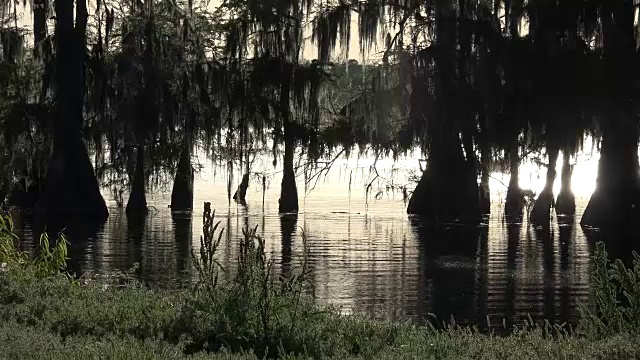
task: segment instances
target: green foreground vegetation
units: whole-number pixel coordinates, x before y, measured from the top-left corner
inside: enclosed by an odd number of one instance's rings
[[[505,336],[479,333],[476,329],[451,326],[444,330],[395,322],[374,321],[361,316],[344,316],[334,309],[316,304],[302,292],[309,270],[304,259],[288,280],[278,279],[272,273],[273,263],[265,257],[262,239],[251,229],[245,230],[238,257],[238,271],[231,276],[220,276],[224,271],[214,259],[221,234],[210,211],[205,210],[204,234],[199,253],[192,253],[200,279],[188,290],[151,290],[132,280],[123,285],[72,277],[64,272],[67,243],[63,236],[51,247],[48,238],[43,236],[36,257],[30,257],[17,249],[18,241],[9,218],[0,216],[0,359],[99,359],[260,358],[501,359],[628,359],[640,357],[640,257],[636,256],[632,269],[619,262],[609,263],[603,244],[598,245],[593,260],[593,280],[596,302],[595,308],[583,308],[583,320],[576,329],[531,325]]]

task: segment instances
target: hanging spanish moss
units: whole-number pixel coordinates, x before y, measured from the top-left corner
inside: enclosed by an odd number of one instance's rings
[[[548,156],[547,181],[532,210],[532,221],[545,224],[551,216],[555,158],[563,153],[562,187],[555,212],[561,214],[575,212],[575,199],[570,191],[571,158],[582,149],[586,135],[602,143],[598,185],[581,223],[602,226],[640,216],[640,180],[637,175],[637,67],[632,66],[638,55],[634,5],[629,1],[593,2],[570,6],[562,2],[479,0],[434,1],[260,0],[227,3],[213,10],[201,1],[148,0],[136,2],[99,1],[89,14],[85,1],[69,2],[38,0],[33,2],[33,35],[18,27],[18,2],[0,1],[0,82],[0,147],[0,197],[24,209],[36,207],[64,218],[87,213],[99,221],[108,213],[99,188],[106,188],[130,212],[145,212],[148,192],[172,189],[172,210],[192,210],[195,155],[203,152],[213,162],[227,166],[228,198],[243,202],[252,179],[264,179],[253,172],[252,159],[270,153],[283,169],[279,211],[292,212],[299,210],[296,157],[306,157],[305,190],[320,162],[359,150],[358,156],[368,155],[397,157],[419,148],[428,163],[414,189],[406,188],[407,212],[436,221],[477,222],[491,211],[489,180],[492,171],[511,173],[504,210],[509,218],[521,220],[529,191],[519,188],[519,166],[532,157]],[[336,57],[338,47],[349,55],[356,32],[363,63]],[[303,58],[303,48],[315,44],[318,59]],[[55,32],[50,34],[52,9],[56,10]]]

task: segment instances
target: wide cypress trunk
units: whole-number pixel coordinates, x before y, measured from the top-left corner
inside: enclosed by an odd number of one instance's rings
[[[246,164],[245,162],[246,167],[245,172],[233,198],[236,202],[242,204],[246,204],[246,194],[249,186],[250,178],[250,158],[248,149],[245,150]],[[246,139],[246,132],[243,137]]]
[[[596,189],[591,198],[581,220],[581,224],[596,227],[606,227],[610,225],[618,225],[631,224],[640,219],[640,182],[638,178],[638,133],[637,126],[630,120],[621,119],[622,114],[618,114],[616,119],[611,121],[619,122],[617,128],[608,125],[603,133],[601,153],[599,164]]]
[[[456,73],[456,29],[455,12],[450,2],[440,1],[436,3],[436,31],[438,50],[435,60],[437,75],[434,98],[435,112],[433,118],[428,121],[420,114],[414,114],[419,118],[415,121],[425,121],[430,144],[427,168],[424,172],[409,201],[406,213],[418,215],[433,222],[449,222],[453,221],[478,222],[482,220],[476,171],[475,156],[470,131],[465,132],[468,119],[466,112],[456,108],[456,97],[464,92],[464,75]],[[421,83],[417,81],[415,90],[418,96],[434,96],[424,92],[430,91],[428,86],[420,87]],[[415,107],[424,111],[431,111],[416,102]],[[458,62],[458,72],[465,67]],[[463,144],[467,152],[466,159],[463,151]]]
[[[552,144],[548,144],[547,149],[549,158],[547,168],[546,182],[543,190],[536,200],[530,215],[530,220],[535,224],[540,225],[549,224],[551,216],[551,210],[554,205],[554,199],[553,186],[557,175],[556,166],[560,148]]]
[[[520,159],[518,151],[518,145],[516,144],[511,146],[510,155],[510,180],[508,186],[505,202],[505,216],[508,221],[521,221],[524,208],[524,203],[523,192],[519,185],[519,173]]]
[[[563,163],[561,173],[561,188],[556,203],[556,211],[557,215],[562,215],[571,216],[575,215],[576,205],[575,200],[575,196],[572,191],[571,187],[572,169],[570,162],[570,154],[567,150],[563,150]]]
[[[127,204],[126,211],[127,213],[138,212],[147,212],[148,210],[146,198],[145,173],[145,154],[144,145],[138,145],[136,162],[136,166],[133,178],[130,196]],[[145,144],[143,140],[141,144]]]
[[[145,154],[146,138],[151,129],[157,128],[159,118],[159,114],[156,100],[156,80],[157,76],[153,61],[154,53],[154,43],[153,36],[155,32],[155,21],[153,15],[153,1],[148,1],[148,5],[149,17],[146,22],[144,34],[144,40],[145,46],[143,54],[143,86],[142,95],[137,99],[136,108],[137,117],[133,120],[137,146],[136,165],[132,181],[131,191],[126,210],[129,213],[135,212],[140,213],[146,213],[148,210],[146,198]]]
[[[193,197],[194,173],[191,164],[190,147],[186,146],[183,150],[178,164],[171,197],[171,207],[172,211],[193,211]]]
[[[83,121],[85,40],[87,19],[86,0],[79,0],[76,9],[76,24],[74,28],[73,1],[55,0],[56,22],[55,34],[56,42],[56,100],[53,150],[46,177],[44,193],[38,205],[38,212],[46,215],[49,220],[65,223],[77,221],[90,221],[103,222],[108,216],[108,211],[81,135]]]
[[[471,222],[478,222],[482,220],[479,197],[479,190],[475,173],[464,156],[459,136],[451,135],[447,139],[443,137],[433,140],[427,166],[408,203],[407,214],[419,215],[427,220],[435,222],[450,222],[454,221]]]
[[[450,222],[454,221],[471,222],[478,222],[482,219],[478,198],[478,187],[476,178],[470,178],[464,161],[437,160],[430,156],[430,161],[408,202],[407,213],[420,216],[430,221],[437,222]]]
[[[605,55],[604,56],[608,80],[606,88],[609,99],[608,118],[600,120],[603,136],[596,189],[591,198],[581,221],[582,225],[601,227],[628,226],[636,223],[640,218],[640,181],[638,175],[638,127],[635,106],[630,98],[634,84],[630,79],[635,79],[638,72],[636,64],[637,55],[634,29],[635,9],[632,1],[610,1],[602,5],[601,14],[602,29]]]
[[[299,211],[298,200],[298,196],[295,176],[294,163],[294,156],[295,144],[294,139],[291,133],[290,125],[286,123],[285,124],[284,144],[283,175],[281,186],[281,193],[279,201],[279,213],[290,213]]]
[[[250,173],[245,173],[242,178],[241,183],[240,183],[236,192],[233,197],[233,198],[236,202],[241,203],[241,204],[246,202],[246,194],[248,189],[250,177]]]

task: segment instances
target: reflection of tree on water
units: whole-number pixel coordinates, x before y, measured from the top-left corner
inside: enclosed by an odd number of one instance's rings
[[[284,279],[289,279],[291,275],[292,257],[292,250],[293,234],[295,233],[298,217],[298,213],[292,213],[288,214],[281,214],[280,217],[281,243],[281,277]]]
[[[513,274],[514,294],[513,304],[515,311],[514,315],[511,319],[510,325],[524,322],[530,315],[535,321],[544,315],[545,293],[544,285],[546,277],[544,259],[543,244],[536,240],[535,235],[535,229],[527,225],[524,234],[524,238],[521,237],[515,255],[515,266]]]
[[[314,270],[309,273],[307,277],[307,285],[308,294],[315,297],[317,294],[317,288],[327,284],[322,284],[322,279],[324,278],[318,276],[318,272],[316,270],[325,268],[326,264],[322,264],[320,256],[314,255],[315,249],[313,239],[322,239],[323,237],[314,233],[307,221],[307,218],[303,213],[302,218],[302,225],[300,225],[305,237],[307,238],[307,245],[309,248],[309,256],[307,259],[308,266]],[[291,264],[295,264],[295,259],[293,258],[294,250],[293,243],[291,243],[292,252]],[[302,244],[301,234],[297,237],[300,238],[300,243]],[[304,251],[304,247],[300,246],[301,251]],[[298,225],[293,225],[294,231]],[[303,254],[301,252],[296,254],[296,256]],[[285,242],[283,241],[282,245],[284,249]],[[286,232],[282,231],[283,235]]]
[[[220,227],[223,227],[223,230],[218,231],[224,231],[222,241],[221,239],[222,249],[222,266],[226,269],[230,271],[235,269],[236,252],[233,250],[237,248],[234,239],[236,239],[234,232],[235,230],[232,225],[231,213],[231,209],[229,206],[227,216],[223,218],[214,211],[215,218],[214,219],[214,223],[220,221]]]
[[[516,296],[516,266],[517,254],[520,243],[522,228],[522,223],[512,223],[507,225],[507,258],[505,275],[507,276],[506,287],[504,290],[504,311],[502,314],[502,319],[498,318],[497,320],[504,320],[507,327],[512,327],[512,321],[516,314],[515,302]]]
[[[247,204],[246,201],[240,201],[242,202],[238,202],[238,216],[237,220],[239,220],[239,218],[242,218],[242,224],[237,224],[237,228],[240,229],[240,228],[245,229],[253,228],[255,225],[250,226],[249,219],[249,209]]]
[[[64,233],[70,244],[68,248],[68,254],[69,260],[67,261],[68,269],[73,273],[80,274],[88,269],[96,269],[102,266],[98,263],[102,260],[91,255],[96,251],[90,248],[95,246],[97,235],[104,233],[107,224],[97,224],[88,223],[84,224],[73,224],[75,225],[64,229],[61,225],[49,224],[46,229],[47,234],[52,246],[58,238],[60,233]],[[31,222],[34,220],[31,216],[24,218],[25,224],[32,225],[32,240],[34,247],[37,243],[45,230],[43,222],[39,221]]]
[[[495,220],[493,224],[481,230],[480,237],[479,249],[476,261],[478,270],[477,293],[477,314],[475,314],[476,322],[482,330],[500,330],[504,325],[510,328],[516,312],[515,307],[515,272],[517,256],[517,249],[520,242],[522,223],[506,223],[502,226],[494,224],[499,222]],[[494,217],[502,217],[499,213]]]
[[[144,281],[151,278],[154,274],[147,266],[143,266],[144,262],[148,263],[149,260],[144,258],[142,253],[143,244],[145,241],[145,232],[148,236],[149,229],[148,229],[150,221],[148,221],[151,216],[144,212],[137,212],[133,213],[127,213],[126,219],[127,221],[127,234],[126,238],[129,244],[128,258],[130,263],[126,266],[130,267],[136,262],[141,265],[137,275]],[[119,269],[122,270],[129,270],[127,269]]]
[[[553,228],[547,224],[534,228],[535,238],[538,244],[542,244],[542,257],[543,269],[541,278],[543,291],[543,316],[552,323],[556,322],[556,303],[555,290],[556,286],[559,282],[559,273],[555,267],[556,260],[555,257],[555,250],[559,244],[555,243],[555,233]]]
[[[415,219],[411,219],[412,228],[419,238],[421,283],[418,284],[419,288],[425,288],[419,296],[419,307],[424,307],[419,313],[423,319],[430,313],[434,315],[439,323],[448,322],[453,315],[457,323],[464,323],[476,318],[477,308],[475,300],[477,291],[476,282],[478,269],[475,260],[481,235],[483,229],[473,226],[468,227],[455,225],[435,226]]]
[[[595,248],[595,242],[601,242],[605,243],[609,259],[619,259],[623,261],[626,266],[632,266],[633,255],[633,251],[640,252],[640,229],[637,225],[633,226],[628,226],[617,228],[611,228],[606,230],[602,229],[583,228],[584,233],[589,243],[591,249]]]
[[[549,226],[530,229],[523,235],[521,223],[506,224],[501,230],[459,226],[435,227],[412,219],[411,224],[420,241],[420,252],[417,314],[423,320],[435,315],[439,323],[448,322],[453,316],[458,324],[473,323],[486,331],[489,324],[494,331],[508,331],[515,326],[522,325],[529,315],[538,323],[545,319],[558,324],[576,320],[578,302],[589,303],[589,261],[584,259],[588,253],[587,245],[575,235],[574,222],[561,220],[559,230]]]
[[[127,216],[124,211],[113,212],[108,222],[97,228],[87,227],[81,230],[77,227],[66,229],[64,233],[70,241],[68,266],[71,272],[80,275],[90,271],[100,274],[111,274],[118,271],[125,271],[131,269],[136,262],[140,262],[142,257],[141,250],[145,229],[146,216],[144,214]],[[59,233],[49,227],[48,234],[51,241],[55,241]],[[33,238],[36,242],[41,233],[34,230]]]
[[[559,271],[563,273],[571,273],[573,269],[571,263],[572,259],[575,254],[571,254],[573,248],[576,244],[577,239],[576,235],[575,220],[575,216],[559,216],[557,219],[558,223],[559,249]],[[564,280],[562,284],[559,288],[560,305],[559,309],[561,319],[570,319],[572,316],[571,302],[573,297],[571,291],[571,287]]]
[[[570,270],[569,266],[570,256],[569,258],[570,245],[576,241],[575,222],[575,216],[558,216],[557,220],[558,224],[559,243],[560,263],[560,270],[565,271]]]
[[[575,218],[571,216],[560,216],[558,220],[557,238],[552,228],[536,231],[537,242],[543,242],[545,285],[545,306],[543,315],[545,319],[557,323],[569,322],[580,314],[577,309],[579,302],[588,303],[590,298],[589,260],[581,260],[589,251],[588,247],[584,240],[576,235]]]
[[[584,259],[588,256],[588,250],[583,242],[574,235],[574,220],[570,217],[559,217],[558,232],[554,225],[531,228],[527,228],[526,239],[520,239],[519,245],[513,248],[515,260],[515,264],[510,292],[514,294],[513,298],[508,300],[513,302],[514,312],[510,317],[513,325],[521,324],[530,316],[535,322],[541,323],[544,319],[556,324],[569,323],[577,319],[578,313],[577,307],[579,302],[589,303],[589,261]]]
[[[486,318],[488,311],[488,305],[487,301],[488,295],[487,283],[488,273],[486,264],[488,260],[487,256],[488,252],[489,226],[483,226],[479,228],[479,240],[477,249],[475,263],[476,270],[475,284],[476,292],[474,299],[477,308],[475,322],[482,330],[486,324]]]
[[[132,215],[127,217],[127,232],[126,241],[129,246],[128,255],[132,262],[123,268],[118,268],[119,271],[128,271],[136,261],[139,265],[139,278],[145,283],[154,287],[172,287],[177,286],[175,282],[178,278],[179,254],[178,246],[175,242],[174,223],[170,221],[169,214],[162,215],[153,212],[148,215]]]
[[[191,279],[191,249],[193,238],[193,231],[191,215],[180,214],[173,212],[172,215],[172,221],[174,230],[175,238],[176,253],[178,286],[188,286]]]

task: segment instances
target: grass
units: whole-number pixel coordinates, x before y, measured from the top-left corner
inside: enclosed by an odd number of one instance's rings
[[[532,325],[501,337],[479,333],[476,329],[452,326],[444,330],[401,323],[374,321],[361,316],[344,316],[334,309],[320,306],[304,295],[303,289],[310,271],[305,259],[289,279],[279,279],[273,275],[273,264],[265,257],[263,240],[251,229],[245,229],[237,260],[238,269],[233,276],[221,276],[225,271],[215,259],[221,232],[210,209],[206,206],[201,251],[192,254],[200,279],[188,290],[151,290],[132,282],[123,287],[101,282],[84,282],[65,275],[66,241],[62,237],[51,247],[48,238],[41,238],[39,255],[32,259],[18,250],[10,219],[1,216],[0,232],[0,359],[249,359],[253,358],[440,359],[627,359],[640,357],[640,344],[637,340],[640,330],[640,256],[628,270],[621,262],[610,263],[602,245],[595,250],[593,275],[596,297],[596,308],[583,308],[583,321],[576,330],[568,331],[558,327]]]

